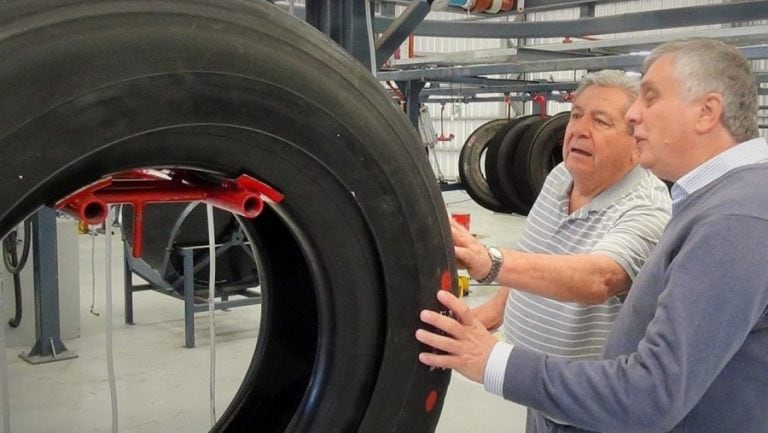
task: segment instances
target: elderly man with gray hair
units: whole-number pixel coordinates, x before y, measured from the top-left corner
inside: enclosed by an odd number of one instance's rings
[[[420,360],[430,366],[453,368],[469,378],[483,383],[488,391],[536,409],[532,432],[585,432],[763,433],[768,431],[768,290],[768,178],[768,144],[757,136],[757,87],[748,61],[734,48],[721,42],[701,38],[664,44],[653,50],[645,63],[640,95],[626,113],[639,149],[639,164],[674,184],[672,188],[673,215],[658,244],[634,282],[598,361],[576,361],[548,356],[518,345],[496,341],[462,302],[446,291],[438,294],[438,300],[455,314],[455,319],[426,310],[420,314],[423,321],[446,333],[442,336],[420,328],[415,338],[446,353],[421,353]]]
[[[669,218],[670,202],[668,190],[662,182],[648,171],[637,166],[637,148],[624,114],[637,96],[639,82],[620,71],[607,70],[586,75],[578,87],[564,138],[563,161],[548,176],[540,194],[530,212],[516,250],[484,246],[457,223],[452,228],[457,259],[474,279],[487,282],[495,281],[512,289],[503,288],[487,303],[474,310],[475,316],[490,330],[502,325],[508,342],[541,352],[573,359],[596,359],[621,306],[621,299],[658,240]]]
[[[504,337],[507,342],[540,352],[572,359],[597,359],[622,304],[621,300],[658,240],[668,220],[671,206],[668,190],[660,180],[648,171],[637,166],[637,150],[630,126],[624,118],[627,110],[638,95],[638,80],[616,70],[605,70],[585,75],[577,90],[564,138],[563,161],[548,175],[541,192],[531,210],[516,248],[510,249],[484,246],[457,223],[452,228],[457,259],[473,278],[484,282],[496,281],[505,286],[488,302],[475,309],[475,315],[489,330],[503,325]]]

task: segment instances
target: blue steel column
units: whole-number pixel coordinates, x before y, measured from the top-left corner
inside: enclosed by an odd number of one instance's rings
[[[124,258],[123,257],[124,277],[124,301],[125,323],[132,325],[134,324],[133,315],[133,294],[134,290],[133,281],[133,273],[129,263],[129,254],[133,254],[126,242],[123,242]]]
[[[185,248],[182,253],[183,255],[183,276],[184,298],[184,311],[185,333],[185,348],[195,348],[194,311],[194,263],[193,250],[190,248]]]
[[[306,21],[329,37],[343,48],[370,70],[370,54],[364,1],[356,0],[306,0]]]
[[[59,289],[57,256],[56,213],[52,208],[42,207],[33,217],[32,249],[33,260],[36,342],[28,354],[22,353],[19,357],[34,364],[49,362],[78,357],[75,353],[69,351],[60,339]]]
[[[384,30],[376,43],[376,56],[378,67],[382,65],[408,37],[419,24],[420,24],[430,11],[431,0],[412,0],[404,12],[393,21],[386,30]]]
[[[408,81],[397,81],[398,88],[406,95],[406,114],[409,120],[418,131],[418,126],[420,102],[420,94],[426,83],[418,80],[412,80]]]

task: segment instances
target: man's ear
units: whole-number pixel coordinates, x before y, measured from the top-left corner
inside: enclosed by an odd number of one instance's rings
[[[700,108],[696,122],[695,128],[698,133],[705,133],[710,131],[722,122],[723,108],[723,102],[721,93],[711,92],[704,95],[700,100]]]

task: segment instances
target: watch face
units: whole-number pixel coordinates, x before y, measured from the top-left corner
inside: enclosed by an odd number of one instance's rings
[[[504,257],[500,250],[495,247],[489,247],[488,250],[489,254],[494,258],[498,260],[500,260]]]

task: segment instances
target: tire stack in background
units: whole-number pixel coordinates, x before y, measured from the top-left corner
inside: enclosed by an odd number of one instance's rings
[[[562,147],[565,130],[571,113],[567,111],[552,116],[542,115],[529,115],[508,119],[496,119],[483,124],[469,136],[462,148],[459,159],[459,173],[462,183],[470,197],[483,207],[494,212],[512,213],[527,215],[541,189],[547,174],[562,161]]]

